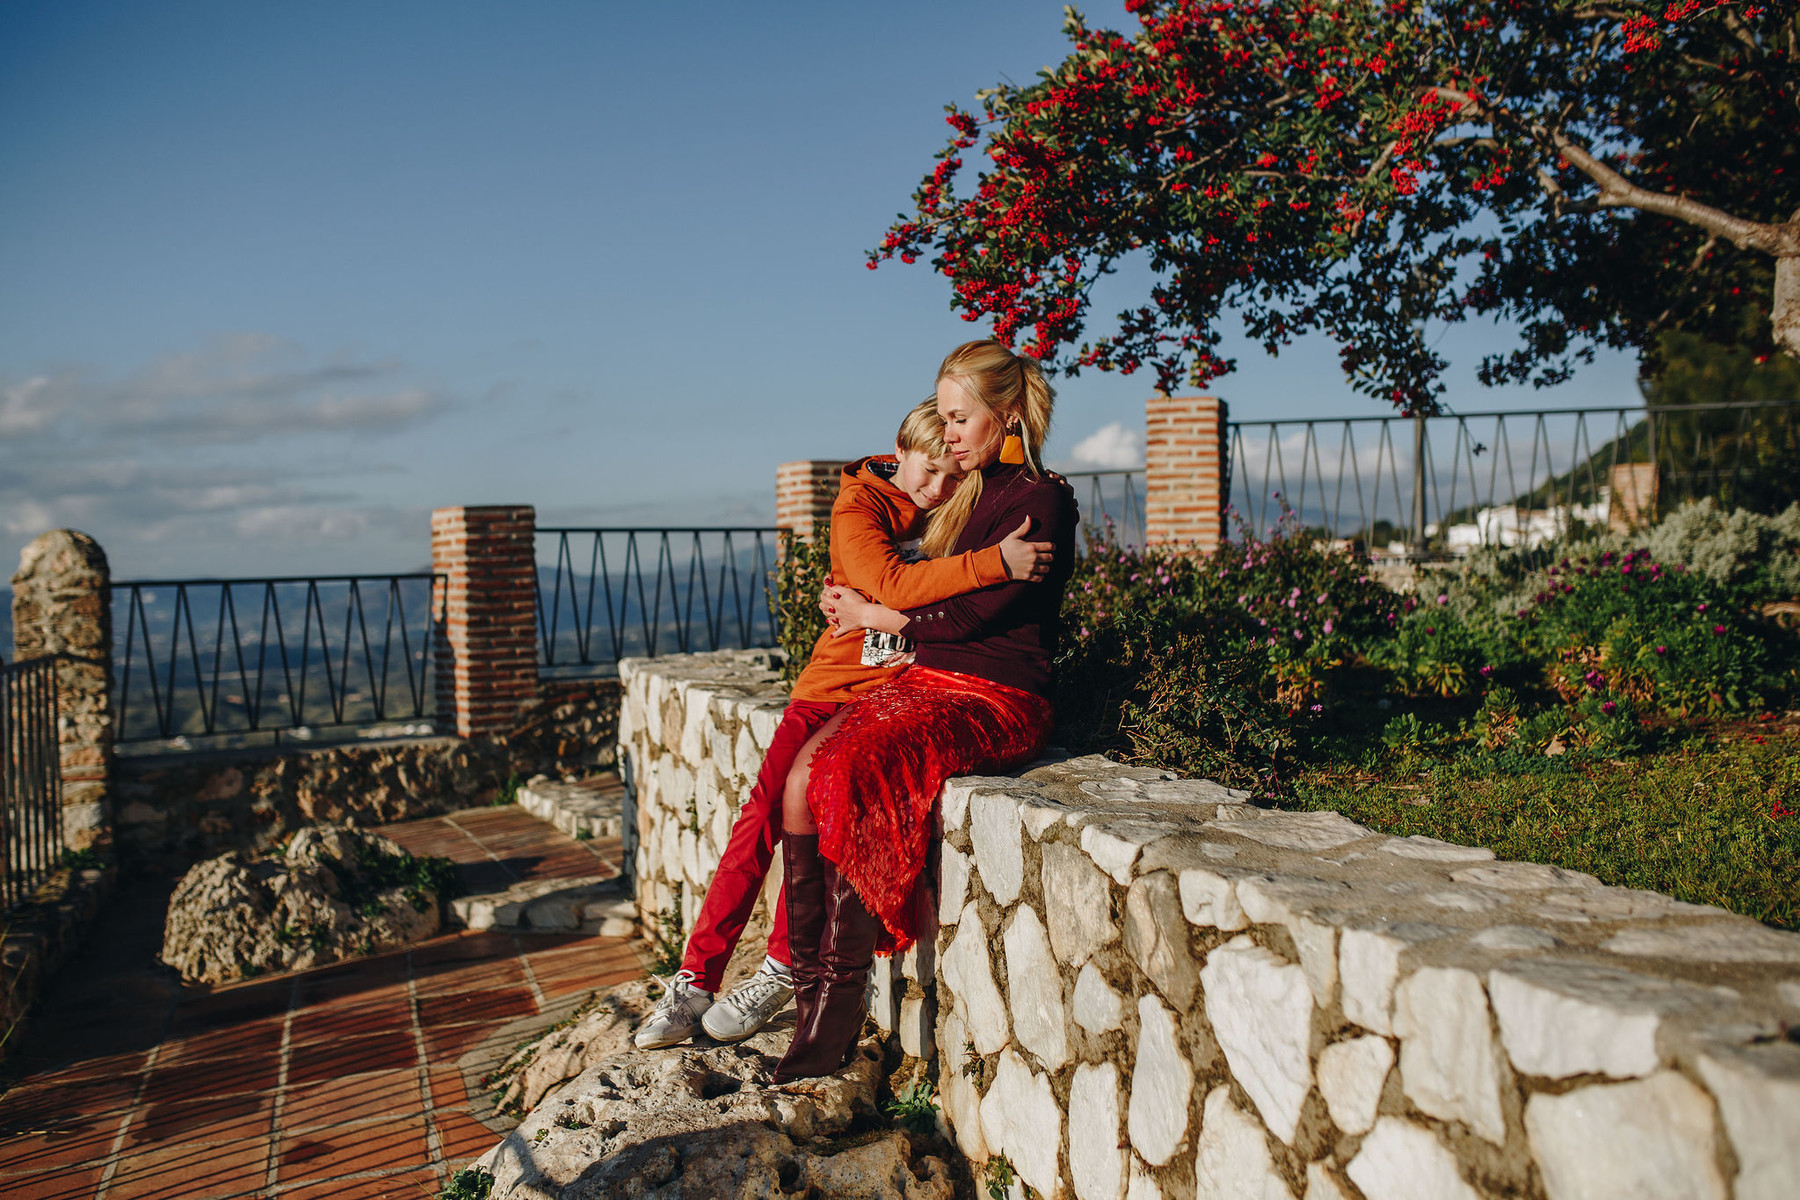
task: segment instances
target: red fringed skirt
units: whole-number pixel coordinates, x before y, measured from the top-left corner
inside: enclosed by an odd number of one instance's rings
[[[963,674],[912,665],[898,678],[849,705],[839,728],[814,752],[807,798],[818,828],[820,853],[834,864],[892,936],[895,951],[905,951],[917,937],[914,895],[934,834],[934,807],[945,780],[957,775],[1002,773],[1042,755],[1053,724],[1052,704],[1038,695]]]

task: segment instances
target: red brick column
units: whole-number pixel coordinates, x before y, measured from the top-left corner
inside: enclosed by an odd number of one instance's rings
[[[793,530],[802,540],[810,541],[816,524],[828,521],[839,487],[841,472],[846,463],[839,460],[801,460],[778,465],[776,479],[776,528]]]
[[[1224,535],[1224,509],[1228,501],[1227,407],[1224,401],[1210,396],[1180,397],[1154,396],[1146,402],[1146,448],[1145,537],[1148,544],[1193,545],[1207,554],[1217,549]]]
[[[440,730],[469,738],[508,731],[522,706],[537,698],[538,672],[534,542],[535,509],[528,506],[441,507],[432,513],[432,570],[446,576],[440,598],[443,620],[435,650],[437,717]]]

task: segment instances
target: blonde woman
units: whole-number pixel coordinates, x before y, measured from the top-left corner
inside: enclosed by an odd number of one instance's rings
[[[945,779],[958,774],[1003,772],[1039,756],[1051,731],[1050,666],[1058,638],[1062,592],[1073,566],[1077,507],[1066,483],[1042,471],[1040,453],[1051,418],[1053,394],[1037,362],[990,340],[963,344],[946,357],[938,371],[936,393],[946,444],[966,476],[954,496],[931,515],[924,542],[931,556],[956,555],[998,544],[1028,521],[1032,537],[1053,544],[1052,561],[1042,579],[1012,581],[904,611],[891,610],[848,589],[828,589],[824,601],[840,635],[874,628],[916,642],[915,664],[897,679],[859,699],[829,720],[801,750],[782,796],[790,945],[799,1008],[795,1038],[775,1075],[778,1081],[832,1073],[842,1065],[862,1024],[864,983],[883,934],[903,951],[915,938],[914,896],[934,832],[933,805]]]

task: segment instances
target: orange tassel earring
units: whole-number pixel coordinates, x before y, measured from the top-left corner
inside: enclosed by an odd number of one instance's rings
[[[1003,464],[1018,465],[1023,465],[1026,461],[1022,439],[1015,433],[1010,433],[1004,438],[998,461]]]

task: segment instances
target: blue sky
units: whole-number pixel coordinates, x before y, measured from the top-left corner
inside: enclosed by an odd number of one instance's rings
[[[306,4],[11,2],[0,16],[0,556],[59,524],[92,532],[122,577],[409,570],[427,561],[428,512],[436,504],[534,502],[544,523],[754,523],[769,520],[776,463],[880,450],[949,347],[984,331],[949,312],[947,285],[922,265],[866,271],[862,255],[902,207],[946,135],[941,106],[1062,58],[1059,3],[1043,0],[844,4],[311,3]],[[1304,343],[1275,359],[1239,343],[1240,371],[1215,385],[1239,416],[1364,415],[1378,410],[1343,383],[1330,346]],[[1463,327],[1444,337],[1459,410],[1636,403],[1633,360],[1611,355],[1556,392],[1480,389],[1471,370],[1494,330]],[[1062,382],[1051,458],[1066,461],[1082,442],[1129,454],[1150,380],[1093,374]],[[1085,11],[1118,27],[1129,19],[1111,2]]]

